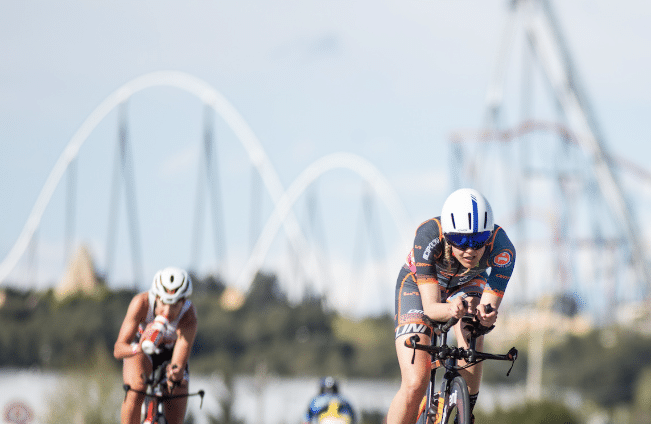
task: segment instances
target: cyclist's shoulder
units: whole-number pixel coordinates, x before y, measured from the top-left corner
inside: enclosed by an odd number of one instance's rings
[[[196,323],[198,320],[198,318],[195,306],[193,302],[189,300],[186,300],[187,304],[187,309],[184,314],[183,319]]]
[[[435,230],[435,231],[440,233],[441,231],[441,220],[440,216],[435,216],[437,217],[430,218],[424,221],[418,226],[418,230],[429,230],[431,231]]]
[[[178,320],[177,328],[184,330],[192,330],[196,331],[198,324],[198,316],[194,304],[190,300],[186,300],[186,303],[181,311],[182,315]]]
[[[486,255],[487,266],[493,268],[495,267],[505,269],[511,269],[513,268],[516,256],[516,251],[513,244],[502,227],[495,225],[494,235],[493,238],[489,244],[489,250]]]
[[[149,299],[148,292],[143,292],[136,294],[132,299],[130,303],[130,308],[135,309],[141,310],[142,309],[147,309],[149,305]]]
[[[514,246],[506,232],[503,227],[496,224],[494,226],[494,233],[492,243],[493,247],[498,250],[501,249],[509,249],[515,251]]]
[[[440,239],[442,238],[442,230],[441,226],[440,217],[434,217],[423,222],[419,225],[416,231],[416,239],[425,239],[429,240]]]

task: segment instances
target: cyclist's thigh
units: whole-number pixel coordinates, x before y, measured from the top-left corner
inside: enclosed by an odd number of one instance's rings
[[[150,375],[152,371],[152,364],[150,359],[143,353],[136,354],[137,355],[123,359],[123,380],[125,384],[129,384],[134,390],[139,390],[141,391],[145,389],[145,383],[142,375]]]
[[[165,413],[168,423],[169,424],[181,424],[183,421],[185,416],[187,404],[187,397],[180,397],[165,401]],[[174,389],[173,394],[174,395],[188,394],[188,388],[187,381],[184,381],[184,385]]]
[[[396,339],[408,334],[422,334],[428,337],[431,335],[432,329],[428,327],[423,318],[424,312],[420,292],[416,283],[414,274],[407,268],[403,267],[400,272],[396,286],[395,301],[395,314],[394,319],[395,335]]]
[[[403,383],[411,387],[424,390],[431,366],[431,355],[423,350],[414,350],[404,345],[405,341],[415,334],[419,336],[419,344],[429,344],[432,331],[425,323],[423,319],[424,314],[420,294],[413,273],[409,272],[403,268],[398,280],[396,291],[395,342]]]

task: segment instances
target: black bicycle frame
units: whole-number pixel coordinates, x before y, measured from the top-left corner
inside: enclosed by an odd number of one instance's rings
[[[457,364],[459,359],[464,359],[469,367],[486,359],[503,360],[508,360],[512,362],[511,368],[507,373],[508,377],[517,358],[517,349],[511,348],[506,355],[497,355],[476,351],[476,339],[492,329],[481,326],[478,322],[464,320],[470,333],[469,348],[449,347],[447,343],[448,330],[457,323],[459,319],[451,319],[445,324],[433,321],[428,318],[424,317],[427,322],[428,320],[433,332],[429,345],[418,345],[419,337],[415,335],[405,342],[406,346],[414,349],[414,356],[411,361],[414,362],[416,349],[423,350],[431,354],[432,362],[432,368],[430,372],[430,380],[427,387],[425,408],[422,412],[417,422],[419,424],[427,424],[427,416],[437,416],[437,411],[430,410],[434,406],[449,402],[447,398],[436,399],[437,403],[431,400],[436,393],[445,396],[449,393],[456,378],[464,379],[459,372],[460,368]],[[446,368],[440,393],[436,391],[436,369],[442,365]],[[443,415],[441,422],[445,423],[448,418],[448,408],[443,408]],[[441,364],[441,360],[446,361]]]

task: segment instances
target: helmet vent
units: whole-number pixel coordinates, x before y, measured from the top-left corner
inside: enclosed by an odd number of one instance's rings
[[[170,282],[172,282],[173,284],[174,280],[174,275],[171,275],[170,278]]]
[[[451,217],[453,228],[456,229],[456,226],[454,218],[454,214],[451,213],[450,215]]]
[[[486,210],[485,212],[484,229],[485,230],[487,230],[487,225],[488,217],[488,213]]]
[[[470,213],[468,213],[468,225],[469,223],[468,228],[471,229],[472,229],[472,214]]]

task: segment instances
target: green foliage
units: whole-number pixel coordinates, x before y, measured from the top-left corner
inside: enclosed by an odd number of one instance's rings
[[[328,374],[371,377],[384,376],[396,377],[398,370],[393,343],[393,325],[391,317],[371,318],[355,323],[323,308],[321,298],[311,296],[296,306],[290,303],[280,289],[275,276],[258,274],[242,308],[235,311],[224,310],[218,306],[218,296],[203,296],[194,300],[199,316],[199,328],[193,351],[192,368],[201,372],[211,372],[218,370],[234,373],[251,373],[262,358],[271,372],[282,376]],[[354,330],[337,331],[346,325]]]
[[[520,424],[524,423],[531,424],[579,424],[583,422],[573,411],[563,405],[551,402],[541,402],[539,403],[529,403],[523,406],[507,410],[497,409],[490,415],[485,414],[480,411],[475,412],[476,421],[485,424]]]
[[[609,407],[624,403],[631,403],[634,399],[636,386],[642,369],[651,366],[651,339],[638,334],[621,330],[607,329],[596,330],[583,337],[571,336],[564,343],[553,348],[547,353],[545,361],[546,370],[545,377],[550,384],[574,388],[597,403]]]
[[[220,298],[225,288],[221,281],[211,276],[203,280],[193,275],[195,289],[192,299],[197,311],[199,326],[192,353],[191,368],[194,373],[252,374],[262,359],[271,373],[284,376],[328,374],[367,377],[396,377],[399,372],[393,344],[393,321],[389,316],[352,321],[324,309],[320,297],[309,297],[299,304],[291,304],[281,290],[275,275],[258,274],[241,308],[232,311],[222,308]],[[100,349],[110,356],[125,313],[135,292],[129,291],[107,292],[101,299],[77,295],[58,302],[51,291],[42,293],[6,289],[6,302],[0,309],[0,366],[66,369],[84,361],[96,350]]]
[[[43,293],[31,292],[21,292],[7,288],[5,301],[0,311],[0,366],[26,367],[35,366],[60,369],[74,365],[85,360],[98,348],[111,353],[120,326],[123,317],[134,292],[119,291],[103,298],[90,298],[79,295],[68,298],[64,301],[56,301],[52,291]]]
[[[648,367],[640,372],[635,389],[633,407],[633,415],[632,422],[636,424],[651,423],[651,367]]]

